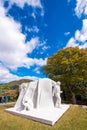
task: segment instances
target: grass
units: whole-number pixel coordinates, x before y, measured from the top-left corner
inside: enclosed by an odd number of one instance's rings
[[[4,111],[6,108],[14,106],[10,104],[8,105],[6,105],[0,106],[0,130],[87,130],[87,108],[83,108],[79,106],[74,106],[72,105],[64,115],[56,122],[54,126],[51,126],[47,125],[37,122],[24,118],[19,116],[13,115]]]

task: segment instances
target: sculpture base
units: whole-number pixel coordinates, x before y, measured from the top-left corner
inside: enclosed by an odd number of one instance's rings
[[[53,125],[54,125],[57,120],[67,111],[70,106],[65,104],[62,104],[60,108],[54,108],[50,109],[52,108],[45,109],[47,108],[43,109],[45,108],[41,109],[34,109],[30,111],[24,111],[26,110],[18,111],[13,108],[9,108],[4,111],[9,112],[13,114],[25,117],[33,120],[41,122],[46,124]]]

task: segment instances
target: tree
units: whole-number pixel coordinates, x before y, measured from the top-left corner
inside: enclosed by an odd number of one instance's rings
[[[81,84],[83,88],[84,87],[87,87],[87,70],[86,72],[87,66],[87,50],[83,49],[75,48],[69,47],[71,48],[67,48],[59,50],[57,53],[47,59],[47,63],[46,65],[42,67],[42,71],[50,78],[56,80],[54,81],[60,80],[62,83],[62,85],[64,89],[69,91],[72,97],[73,104],[74,103],[76,103],[76,93],[79,89],[80,86],[81,88]],[[84,85],[85,83],[85,86],[83,86]]]

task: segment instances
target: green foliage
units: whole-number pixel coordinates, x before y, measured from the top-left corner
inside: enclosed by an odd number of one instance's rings
[[[13,81],[12,82],[0,85],[0,96],[3,96],[8,95],[9,97],[9,101],[15,101],[17,99],[19,92],[19,85],[26,82],[30,82],[32,80],[25,79],[21,79],[23,80]]]
[[[67,91],[68,88],[70,93],[71,93],[73,102],[74,104],[76,99],[75,100],[76,95],[78,92],[79,91],[79,92],[82,98],[82,96],[81,92],[79,88],[79,87],[83,87],[81,88],[82,92],[84,88],[87,94],[87,70],[86,72],[87,66],[87,50],[83,49],[75,48],[69,47],[71,48],[66,48],[58,51],[57,53],[52,56],[48,58],[47,63],[48,64],[42,67],[42,71],[50,78],[56,80],[54,81],[60,80],[62,83],[63,89]],[[85,98],[87,98],[85,94],[84,97]],[[85,85],[85,89],[84,86],[84,84]]]

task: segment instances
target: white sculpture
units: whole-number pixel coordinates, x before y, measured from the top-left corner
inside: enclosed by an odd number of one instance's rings
[[[26,99],[23,100],[24,110],[32,110],[33,108],[33,103],[31,99],[27,99],[29,98],[27,96]]]
[[[31,82],[30,82],[27,89],[26,88],[26,92],[23,98],[22,102],[24,106],[25,111],[26,110],[30,110],[34,108],[35,106],[36,101],[35,101],[37,97],[36,98],[35,93],[37,96],[36,92],[37,94],[36,90],[37,86],[37,82],[39,81],[36,80]]]
[[[48,124],[53,125],[63,114],[69,107],[69,105],[61,105],[61,101],[60,92],[61,94],[60,85],[62,83],[58,82],[60,81],[56,82],[48,78],[42,78],[44,79],[39,79],[31,82],[29,83],[22,83],[19,87],[20,92],[19,95],[18,99],[14,107],[6,109],[6,111],[19,115],[29,118],[33,120],[39,121]]]
[[[24,106],[22,102],[23,100],[23,98],[29,85],[29,83],[22,83],[19,87],[19,96],[17,101],[14,107],[16,110],[20,110],[19,111],[24,109]]]
[[[58,82],[54,84],[53,92],[53,96],[57,97],[56,98],[55,107],[60,107],[61,105],[61,96],[60,95],[62,91],[60,90],[60,86],[61,84],[58,80]]]
[[[52,88],[54,85],[54,92],[56,96],[59,95],[55,93],[56,91],[55,92],[56,88],[56,82],[50,79],[46,78],[42,79],[41,79],[33,81],[29,83],[25,83],[21,84],[19,88],[20,90],[20,92],[18,100],[15,106],[16,109],[17,107],[17,110],[31,110],[35,108],[39,108],[38,109],[42,108],[46,108],[50,107],[52,108],[56,107],[54,106],[53,95]],[[57,91],[58,93],[58,89],[57,87]],[[21,105],[18,105],[19,104]]]

